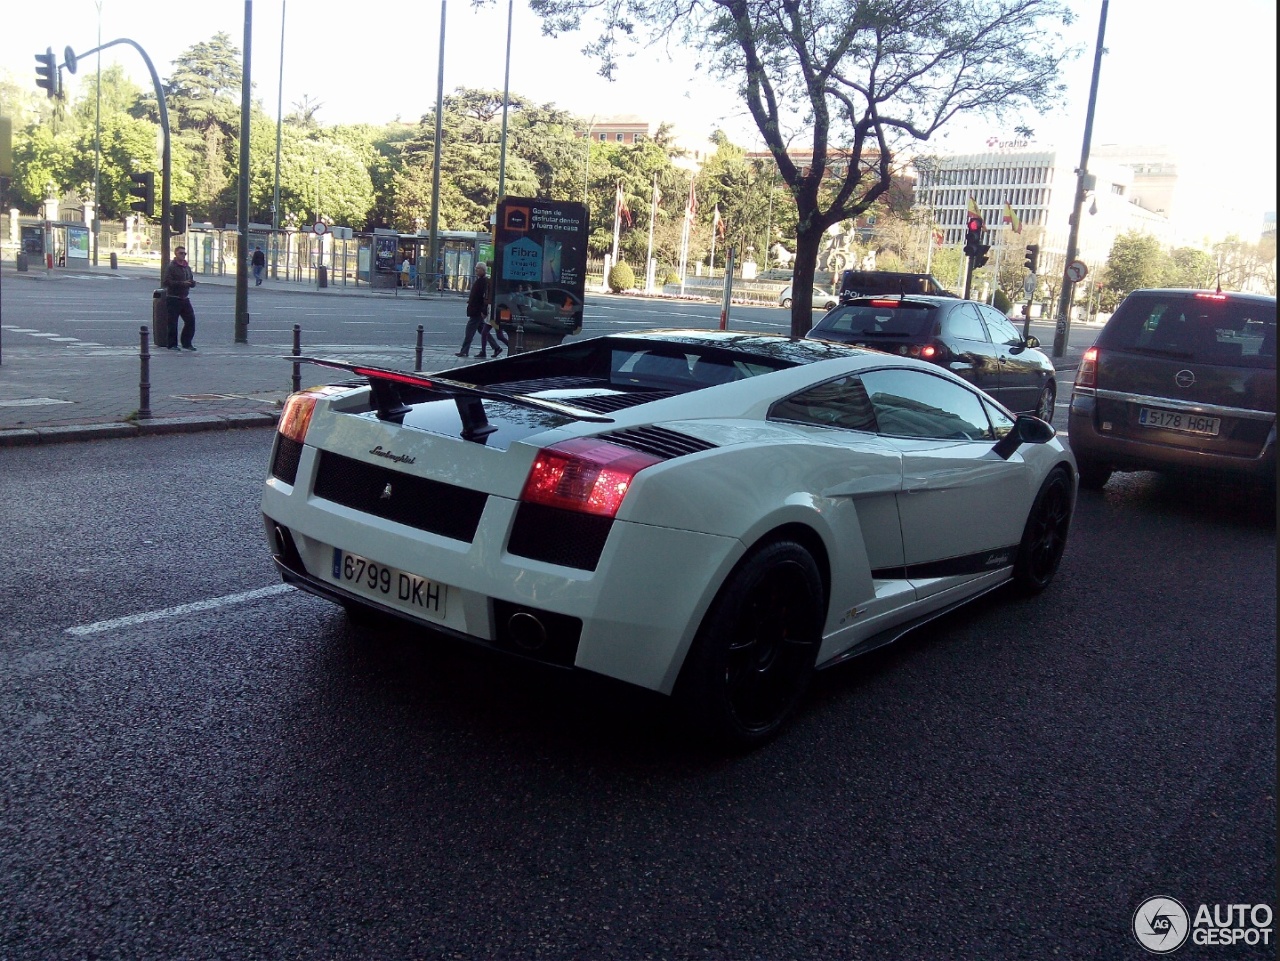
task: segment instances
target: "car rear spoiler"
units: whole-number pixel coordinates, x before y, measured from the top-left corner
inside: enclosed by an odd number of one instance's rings
[[[463,439],[481,439],[497,429],[488,422],[482,401],[488,399],[561,414],[576,420],[598,423],[613,423],[612,418],[584,411],[559,402],[490,390],[435,376],[320,358],[286,355],[286,359],[296,364],[305,363],[349,372],[368,379],[378,419],[399,421],[411,409],[404,402],[400,389],[408,387],[424,390],[439,398],[454,400],[463,424]]]

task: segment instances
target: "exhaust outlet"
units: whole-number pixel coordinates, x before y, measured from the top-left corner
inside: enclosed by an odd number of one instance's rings
[[[545,626],[536,616],[526,611],[520,611],[510,617],[507,625],[512,639],[517,646],[526,651],[535,652],[543,648],[547,641],[547,634]]]

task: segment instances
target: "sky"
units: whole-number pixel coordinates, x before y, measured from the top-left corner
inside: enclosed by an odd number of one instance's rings
[[[1194,8],[1161,0],[1111,0],[1092,142],[1167,145],[1178,159],[1181,197],[1194,197],[1194,206],[1217,218],[1230,210],[1234,220],[1260,226],[1264,211],[1276,211],[1276,0],[1221,0]],[[315,116],[323,123],[414,121],[434,108],[439,63],[441,14],[445,10],[444,90],[463,86],[502,89],[509,7],[498,3],[476,12],[463,0],[372,5],[326,0],[253,0],[251,80],[266,113],[275,116],[279,89],[283,11],[283,109],[286,114],[305,97],[322,105]],[[634,114],[654,122],[665,120],[699,136],[720,126],[748,150],[761,147],[758,133],[732,87],[699,70],[695,55],[678,47],[648,48],[622,63],[615,83],[597,76],[597,64],[580,52],[589,37],[583,34],[547,38],[525,0],[511,0],[510,91],[585,117]],[[9,4],[0,33],[0,69],[34,85],[34,54],[47,48],[89,50],[97,43],[100,11],[102,41],[131,38],[146,50],[163,80],[173,60],[190,46],[223,31],[244,48],[245,0],[213,0],[179,4],[151,0],[48,0],[43,3]],[[992,134],[1008,140],[1019,122],[1035,130],[1034,146],[1079,158],[1102,0],[1069,0],[1078,18],[1062,42],[1081,48],[1081,56],[1064,70],[1067,94],[1048,116],[1007,117],[1003,122],[963,121],[924,148],[929,152],[977,150]],[[105,50],[102,63],[118,62],[139,83],[150,86],[143,59],[128,45]],[[94,69],[92,56],[79,67],[79,77]]]

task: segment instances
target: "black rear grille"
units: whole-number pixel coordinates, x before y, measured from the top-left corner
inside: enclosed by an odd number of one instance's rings
[[[605,440],[665,459],[669,459],[703,451],[713,449],[715,445],[666,428],[651,426],[645,426],[615,431],[600,435],[599,439]]]
[[[508,546],[509,554],[589,571],[595,570],[612,525],[612,518],[566,510],[539,504],[521,503],[517,510]]]
[[[473,539],[487,500],[487,495],[473,490],[405,474],[322,450],[314,490],[315,495],[353,509],[422,530],[467,542]]]
[[[271,474],[277,478],[291,485],[295,484],[301,455],[304,444],[280,434],[276,434],[276,445],[271,464]]]
[[[673,396],[672,391],[634,391],[630,392],[615,393],[559,399],[559,402],[588,412],[605,414]]]

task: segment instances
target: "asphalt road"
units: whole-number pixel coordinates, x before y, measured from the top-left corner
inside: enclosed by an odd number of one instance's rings
[[[1240,490],[1124,474],[1099,494],[1083,494],[1057,583],[1036,600],[997,593],[875,654],[821,675],[795,724],[779,739],[747,757],[717,758],[693,750],[652,699],[495,659],[425,634],[372,635],[349,628],[337,607],[280,586],[269,563],[256,506],[271,434],[260,430],[0,450],[0,597],[0,959],[347,958],[1146,958],[1129,925],[1141,901],[1161,893],[1189,904],[1275,903],[1275,512]],[[1176,958],[1273,957],[1276,949],[1187,946]]]

